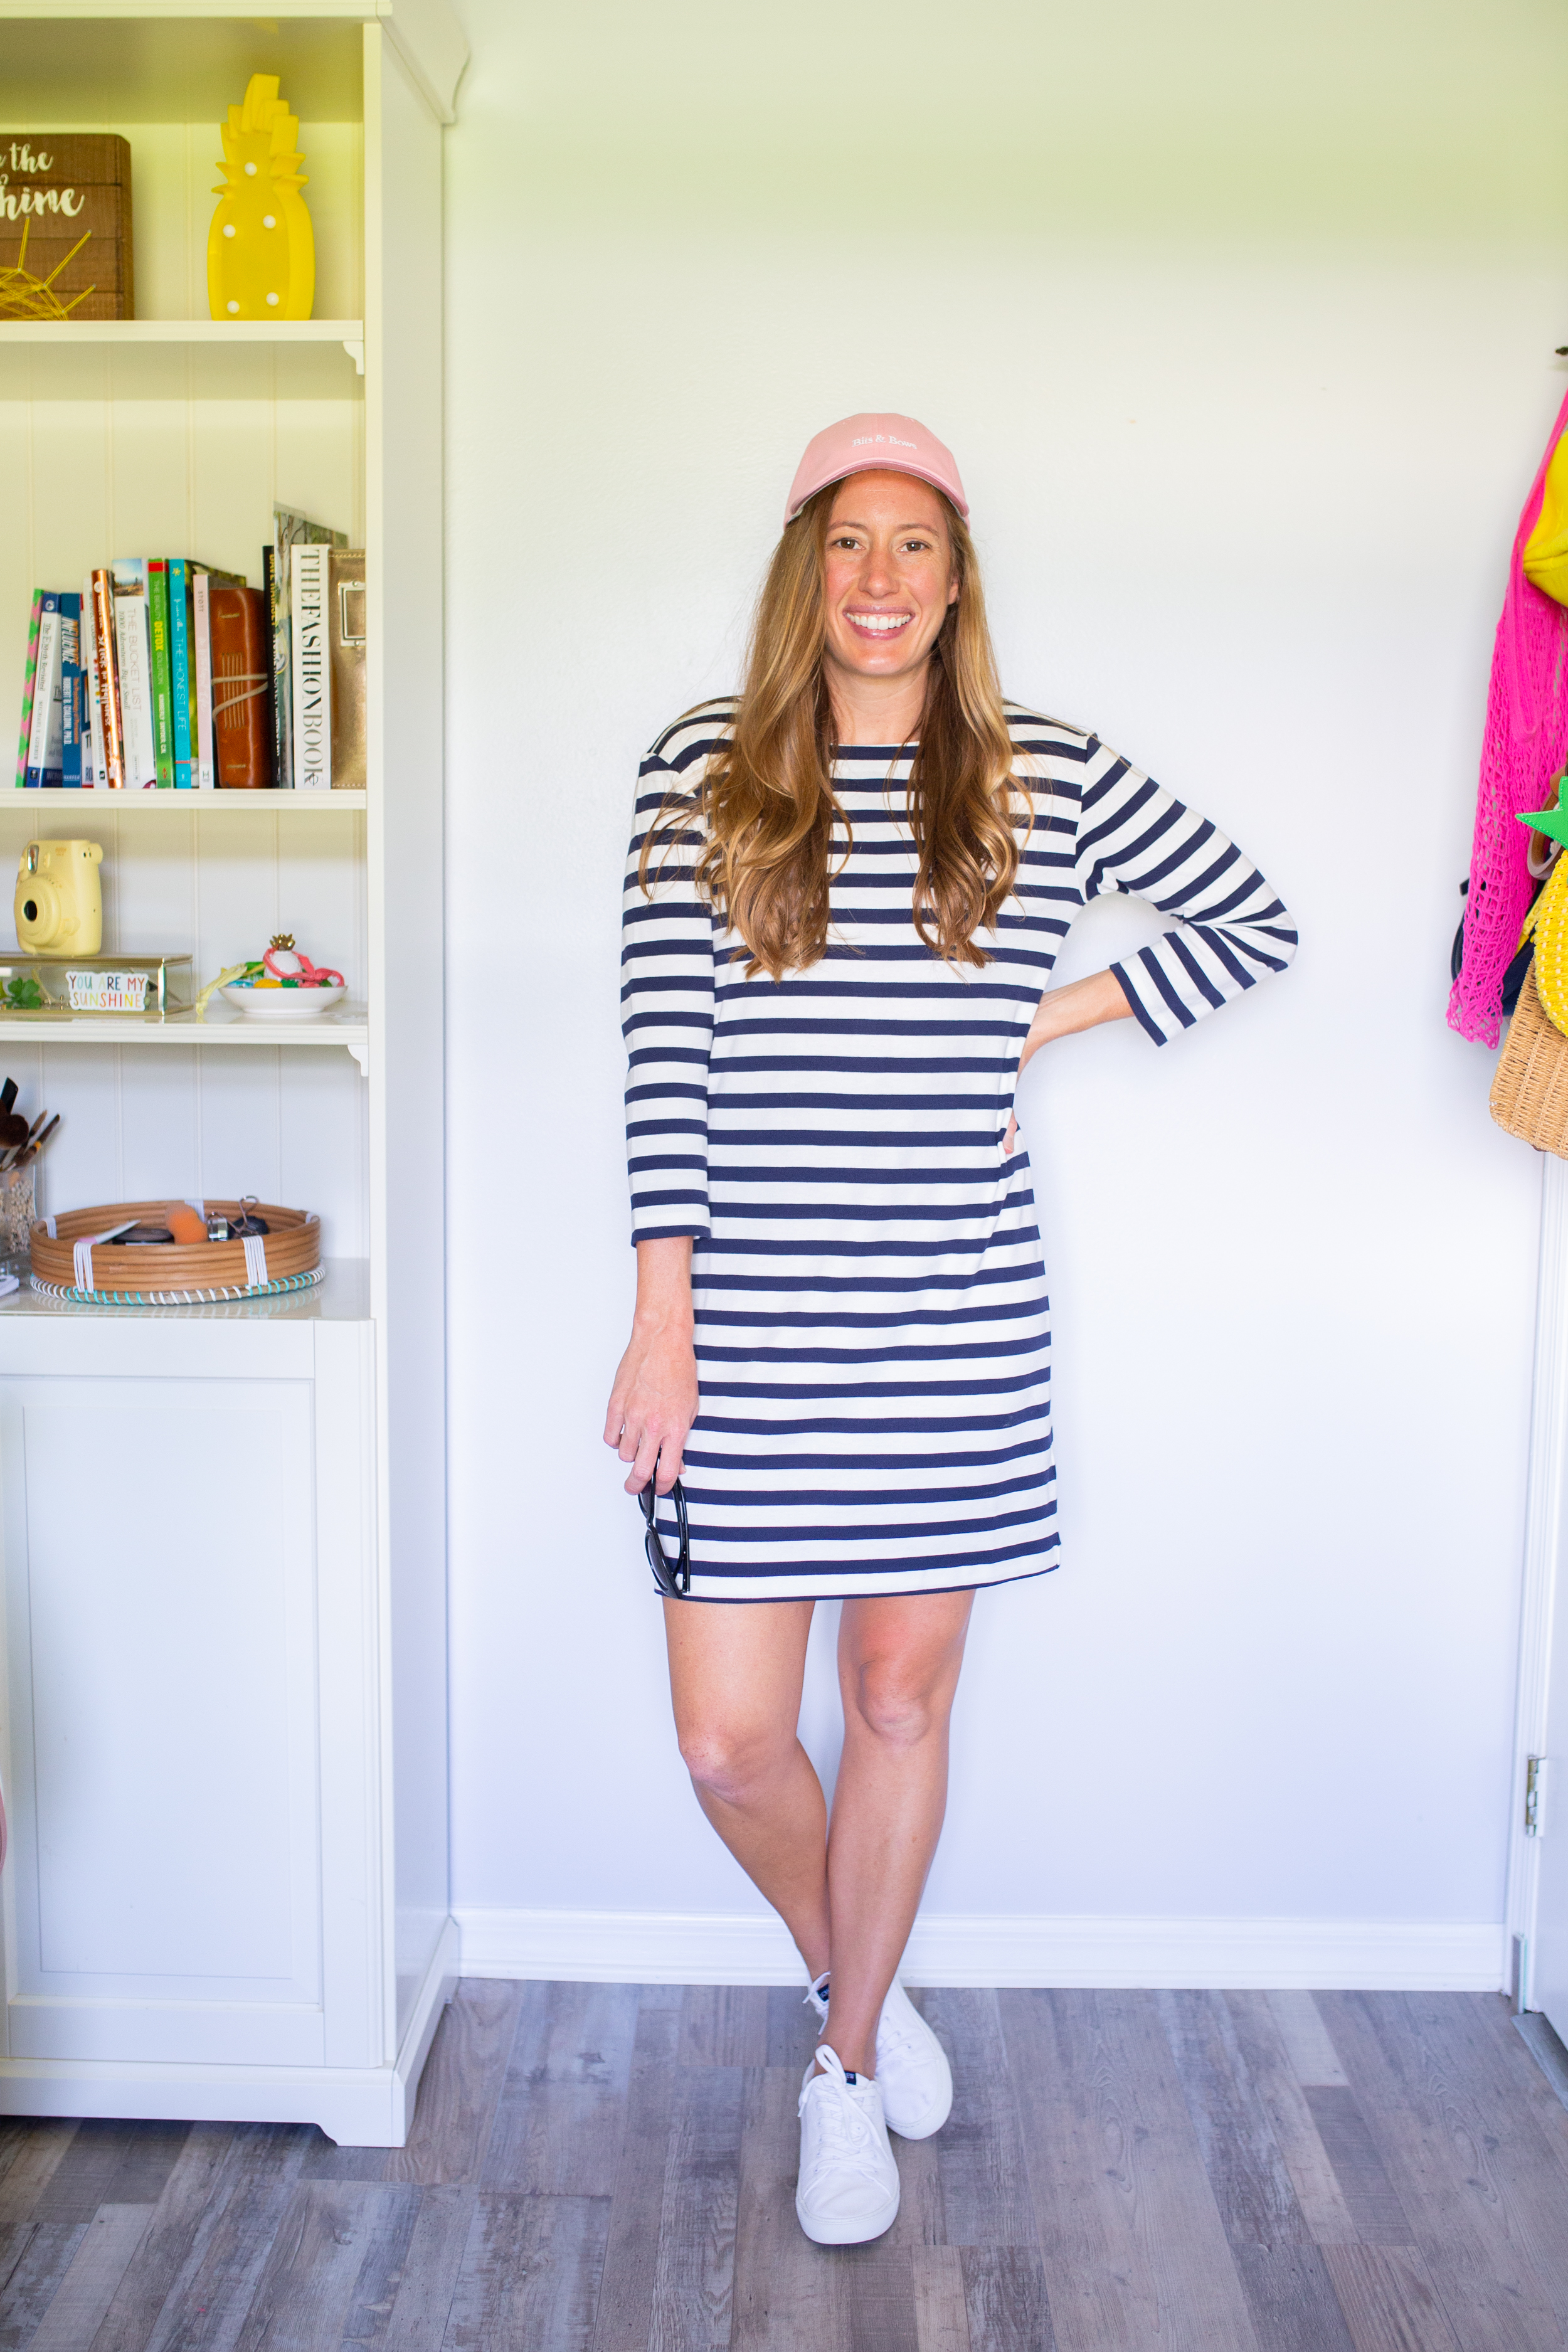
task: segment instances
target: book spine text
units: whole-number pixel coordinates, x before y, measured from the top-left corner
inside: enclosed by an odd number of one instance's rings
[[[195,784],[201,790],[214,789],[216,782],[214,756],[210,604],[211,588],[210,574],[205,570],[197,570],[193,576],[191,647],[195,698]]]
[[[161,559],[149,559],[147,565],[147,609],[151,662],[151,688],[154,763],[157,786],[171,789],[174,783],[173,742],[173,706],[170,667],[170,625],[167,562]]]
[[[80,790],[84,780],[83,750],[85,718],[81,651],[81,600],[77,591],[60,594],[61,658],[61,783],[64,788]]]
[[[42,591],[35,590],[32,600],[23,686],[23,698],[16,778],[16,788],[25,788],[31,738],[31,726],[42,607]]]
[[[100,567],[90,574],[97,662],[96,690],[103,752],[104,782],[108,789],[123,789],[125,781],[120,706],[119,668],[114,620],[114,603],[110,572]]]
[[[59,599],[53,591],[43,594],[26,778],[30,789],[58,787],[60,781],[60,669],[61,649]]]
[[[331,789],[331,675],[327,607],[330,550],[323,544],[299,543],[289,551],[292,586],[291,636],[291,703],[294,736],[292,766],[294,788],[306,792]]]

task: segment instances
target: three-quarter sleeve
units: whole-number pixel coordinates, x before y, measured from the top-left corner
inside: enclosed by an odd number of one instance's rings
[[[696,889],[695,870],[701,837],[694,803],[683,814],[679,796],[689,793],[689,782],[655,751],[642,764],[623,899],[622,1013],[628,1055],[626,1111],[633,1242],[668,1237],[705,1238],[709,1224],[707,1178],[708,1079],[714,1016],[713,917]],[[678,801],[658,824],[646,892],[637,872],[645,837],[671,792]]]
[[[1084,772],[1075,853],[1079,882],[1085,902],[1109,889],[1137,897],[1178,919],[1178,926],[1131,958],[1110,966],[1142,1026],[1159,1045],[1268,975],[1284,971],[1294,956],[1298,935],[1286,908],[1264,877],[1219,829],[1096,740],[1091,744]]]

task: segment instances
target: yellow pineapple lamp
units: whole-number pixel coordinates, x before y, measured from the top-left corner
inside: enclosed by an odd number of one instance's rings
[[[314,289],[314,252],[311,219],[300,194],[302,156],[297,151],[299,123],[279,95],[279,77],[257,74],[250,78],[242,107],[230,107],[223,134],[225,178],[209,231],[207,252],[209,306],[214,320],[307,319],[311,315]]]

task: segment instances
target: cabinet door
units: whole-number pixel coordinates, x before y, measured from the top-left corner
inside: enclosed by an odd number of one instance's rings
[[[6,2042],[12,2057],[310,2064],[322,2059],[311,1382],[307,1381],[104,1377],[0,1378],[0,1521],[5,1550],[8,1777],[13,1846],[5,1883],[7,1934]]]

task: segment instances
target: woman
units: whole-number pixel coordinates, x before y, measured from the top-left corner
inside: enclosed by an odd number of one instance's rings
[[[605,1426],[635,1494],[689,1483],[689,1596],[664,1601],[676,1721],[699,1802],[735,1858],[785,1921],[805,1960],[823,2034],[802,2091],[798,2218],[818,2243],[860,2242],[891,2226],[900,2195],[887,2129],[919,2138],[941,2127],[952,2098],[946,2056],[895,1978],[943,1820],[950,1717],[974,1591],[1057,1564],[1046,1289],[1026,1155],[1014,1150],[1016,1076],[1047,1042],[1106,1021],[1135,1017],[1157,1045],[1290,960],[1296,937],[1279,898],[1234,845],[1095,739],[1001,699],[959,472],[945,447],[910,418],[860,415],[826,429],[805,450],[759,604],[743,691],[679,719],[644,761],[624,909],[628,1135],[638,1274],[633,1334],[615,1382]],[[1048,992],[1046,984],[1075,911],[1107,888],[1145,896],[1180,925],[1126,963]],[[846,1734],[832,1815],[796,1731],[813,1603],[843,1598],[838,1662]],[[679,1526],[669,1502],[657,1507],[662,1550],[675,1558]]]

